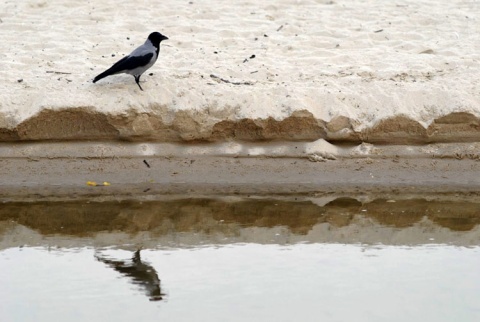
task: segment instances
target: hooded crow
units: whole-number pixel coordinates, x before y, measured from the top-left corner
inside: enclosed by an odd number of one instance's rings
[[[111,75],[125,73],[134,76],[136,83],[143,92],[143,90],[139,83],[140,77],[144,72],[154,65],[159,55],[160,45],[161,41],[169,39],[167,37],[158,32],[153,32],[148,37],[148,38],[144,44],[137,48],[131,53],[120,60],[111,67],[93,79],[93,83],[95,83],[101,79]]]

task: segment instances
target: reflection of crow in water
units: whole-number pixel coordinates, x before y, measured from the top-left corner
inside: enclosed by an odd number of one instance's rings
[[[133,279],[133,283],[142,287],[140,288],[145,288],[147,295],[151,301],[155,301],[162,300],[162,295],[160,285],[160,281],[154,268],[150,265],[142,263],[140,256],[140,250],[137,250],[134,254],[131,261],[114,260],[102,257],[102,256],[98,254],[94,255],[97,260],[106,264],[124,275]]]

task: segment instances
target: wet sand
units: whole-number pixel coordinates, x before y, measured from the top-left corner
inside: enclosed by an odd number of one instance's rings
[[[2,180],[0,191],[2,200],[70,199],[100,196],[104,198],[142,198],[161,195],[260,195],[279,194],[320,196],[333,193],[339,195],[406,194],[460,194],[469,198],[476,198],[480,189],[480,179],[477,174],[480,169],[480,163],[475,153],[458,154],[455,149],[421,146],[416,148],[406,146],[378,147],[366,145],[333,149],[325,141],[316,144],[274,145],[239,145],[232,143],[229,149],[222,145],[178,145],[114,143],[94,144],[76,144],[72,143],[11,145],[1,147],[4,157],[0,159],[0,173]],[[99,185],[92,186],[92,181]]]

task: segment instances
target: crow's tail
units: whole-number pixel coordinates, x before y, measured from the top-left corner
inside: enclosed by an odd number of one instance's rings
[[[104,78],[113,74],[110,69],[109,69],[98,75],[93,79],[93,83],[95,83],[100,80]]]
[[[125,63],[126,62],[128,61],[129,57],[130,56],[126,56],[120,60],[111,67],[102,73],[98,75],[93,79],[93,83],[97,82],[97,81],[106,77],[112,75],[120,73],[126,69],[128,69]]]

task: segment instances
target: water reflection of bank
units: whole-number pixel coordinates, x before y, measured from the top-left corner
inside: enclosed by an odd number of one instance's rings
[[[247,242],[273,243],[324,242],[407,244],[438,242],[462,245],[478,244],[480,240],[478,225],[480,221],[480,203],[466,201],[428,200],[422,198],[398,200],[378,199],[366,202],[351,198],[337,198],[324,203],[306,199],[300,200],[253,198],[220,198],[216,199],[178,199],[150,201],[67,202],[5,203],[0,208],[0,234],[5,248],[12,243],[12,234],[17,234],[17,240],[26,244],[40,238],[37,234],[44,238],[67,236],[71,238],[93,238],[99,242],[117,244],[116,238],[121,235],[122,243],[139,243],[143,246],[171,245],[173,241],[181,244]],[[28,236],[29,231],[34,235]]]

